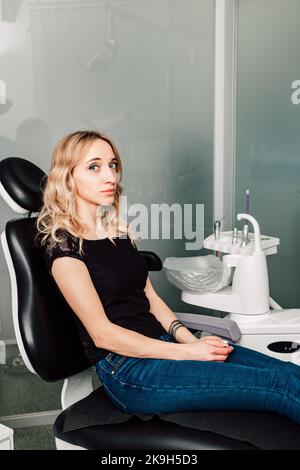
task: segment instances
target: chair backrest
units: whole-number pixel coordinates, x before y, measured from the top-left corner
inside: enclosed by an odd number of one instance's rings
[[[47,176],[42,170],[29,161],[19,158],[8,158],[0,161],[0,194],[15,212],[22,213],[28,217],[14,219],[7,222],[5,229],[1,235],[1,242],[9,272],[11,283],[11,291],[13,322],[19,349],[27,368],[48,381],[59,380],[80,372],[90,366],[85,355],[73,317],[73,313],[47,270],[43,257],[43,250],[35,243],[36,227],[36,217],[29,217],[33,213],[39,212],[42,202],[42,188]]]
[[[35,241],[36,229],[36,218],[30,215],[39,212],[42,204],[42,191],[47,175],[39,168],[29,161],[19,158],[6,158],[0,162],[0,194],[3,198],[14,211],[26,215],[26,217],[8,221],[4,230],[1,235],[1,242],[9,272],[11,283],[12,309],[14,329],[20,352],[28,369],[37,374],[46,381],[53,381],[67,378],[86,369],[89,365],[88,361],[83,349],[74,319],[75,315],[61,293],[52,277],[48,273],[43,256],[43,251]],[[162,266],[160,258],[154,253],[147,251],[140,251],[147,261],[149,270],[161,270]]]
[[[5,230],[6,241],[1,237],[2,244],[9,270],[12,287],[12,300],[14,327],[20,351],[23,357],[25,351],[27,357],[24,358],[26,365],[44,379],[49,381],[62,379],[79,372],[89,366],[83,350],[72,315],[73,314],[46,268],[41,248],[35,246],[34,237],[36,217],[30,218],[9,221],[6,225]]]

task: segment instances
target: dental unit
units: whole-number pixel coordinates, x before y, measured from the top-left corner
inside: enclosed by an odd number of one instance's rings
[[[237,344],[253,349],[283,360],[293,362],[300,365],[300,308],[284,309],[270,297],[268,271],[266,257],[277,253],[277,247],[280,242],[279,238],[261,235],[260,227],[256,219],[248,213],[237,213],[237,221],[243,221],[243,230],[239,232],[235,226],[233,231],[221,231],[218,223],[217,237],[214,224],[214,233],[204,240],[203,247],[213,251],[219,258],[222,253],[223,270],[231,269],[231,278],[229,284],[215,292],[204,292],[190,289],[191,283],[188,279],[195,278],[198,264],[194,263],[202,257],[178,258],[167,258],[163,265],[168,280],[179,287],[179,284],[174,282],[174,275],[180,277],[181,299],[186,303],[227,313],[224,318],[234,320],[239,326],[241,333],[241,337]],[[249,207],[249,192],[246,199],[246,212]],[[253,228],[253,233],[249,232],[248,227],[249,222]],[[172,260],[177,260],[176,265],[173,270]],[[180,263],[182,259],[182,270]]]

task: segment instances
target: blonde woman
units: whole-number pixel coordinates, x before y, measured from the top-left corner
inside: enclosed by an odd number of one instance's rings
[[[55,148],[48,178],[43,195],[43,206],[37,221],[38,233],[49,271],[66,300],[74,311],[83,345],[90,362],[94,366],[108,396],[120,410],[131,413],[157,413],[207,409],[262,410],[276,411],[300,423],[300,367],[237,345],[233,347],[215,336],[208,336],[198,339],[176,319],[175,315],[155,291],[149,279],[146,262],[139,253],[134,241],[135,235],[118,215],[119,201],[121,193],[122,165],[117,148],[109,138],[97,131],[78,131],[64,137]]]

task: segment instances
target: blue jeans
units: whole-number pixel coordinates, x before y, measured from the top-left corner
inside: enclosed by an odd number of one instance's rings
[[[96,371],[106,393],[113,403],[123,412],[148,414],[159,413],[166,413],[193,410],[259,410],[276,412],[285,416],[300,424],[300,367],[290,362],[286,362],[238,345],[234,345],[234,349],[229,355],[225,362],[185,360],[175,360],[127,357],[114,353],[110,353],[95,364]],[[160,340],[175,342],[169,334],[161,335]]]

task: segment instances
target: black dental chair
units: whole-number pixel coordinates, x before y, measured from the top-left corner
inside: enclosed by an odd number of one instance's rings
[[[126,449],[131,450],[166,449],[170,450],[231,449],[300,449],[299,428],[295,423],[274,413],[238,411],[200,411],[151,416],[127,415],[117,410],[100,387],[93,391],[92,382],[92,370],[83,351],[74,320],[73,313],[48,272],[44,263],[42,251],[34,242],[36,216],[42,204],[42,189],[47,177],[42,170],[30,162],[20,158],[6,158],[0,162],[0,194],[11,209],[24,216],[8,221],[1,235],[1,242],[11,281],[12,311],[14,328],[19,350],[28,369],[46,381],[64,380],[61,398],[63,410],[57,418],[53,428],[57,449],[84,449],[103,450]],[[238,341],[241,335],[236,324],[228,320],[186,313],[175,314],[190,330],[203,330]],[[152,252],[140,251],[141,256],[145,257],[150,270],[162,270],[160,258]],[[97,418],[103,410],[109,410],[110,421],[100,424]]]

